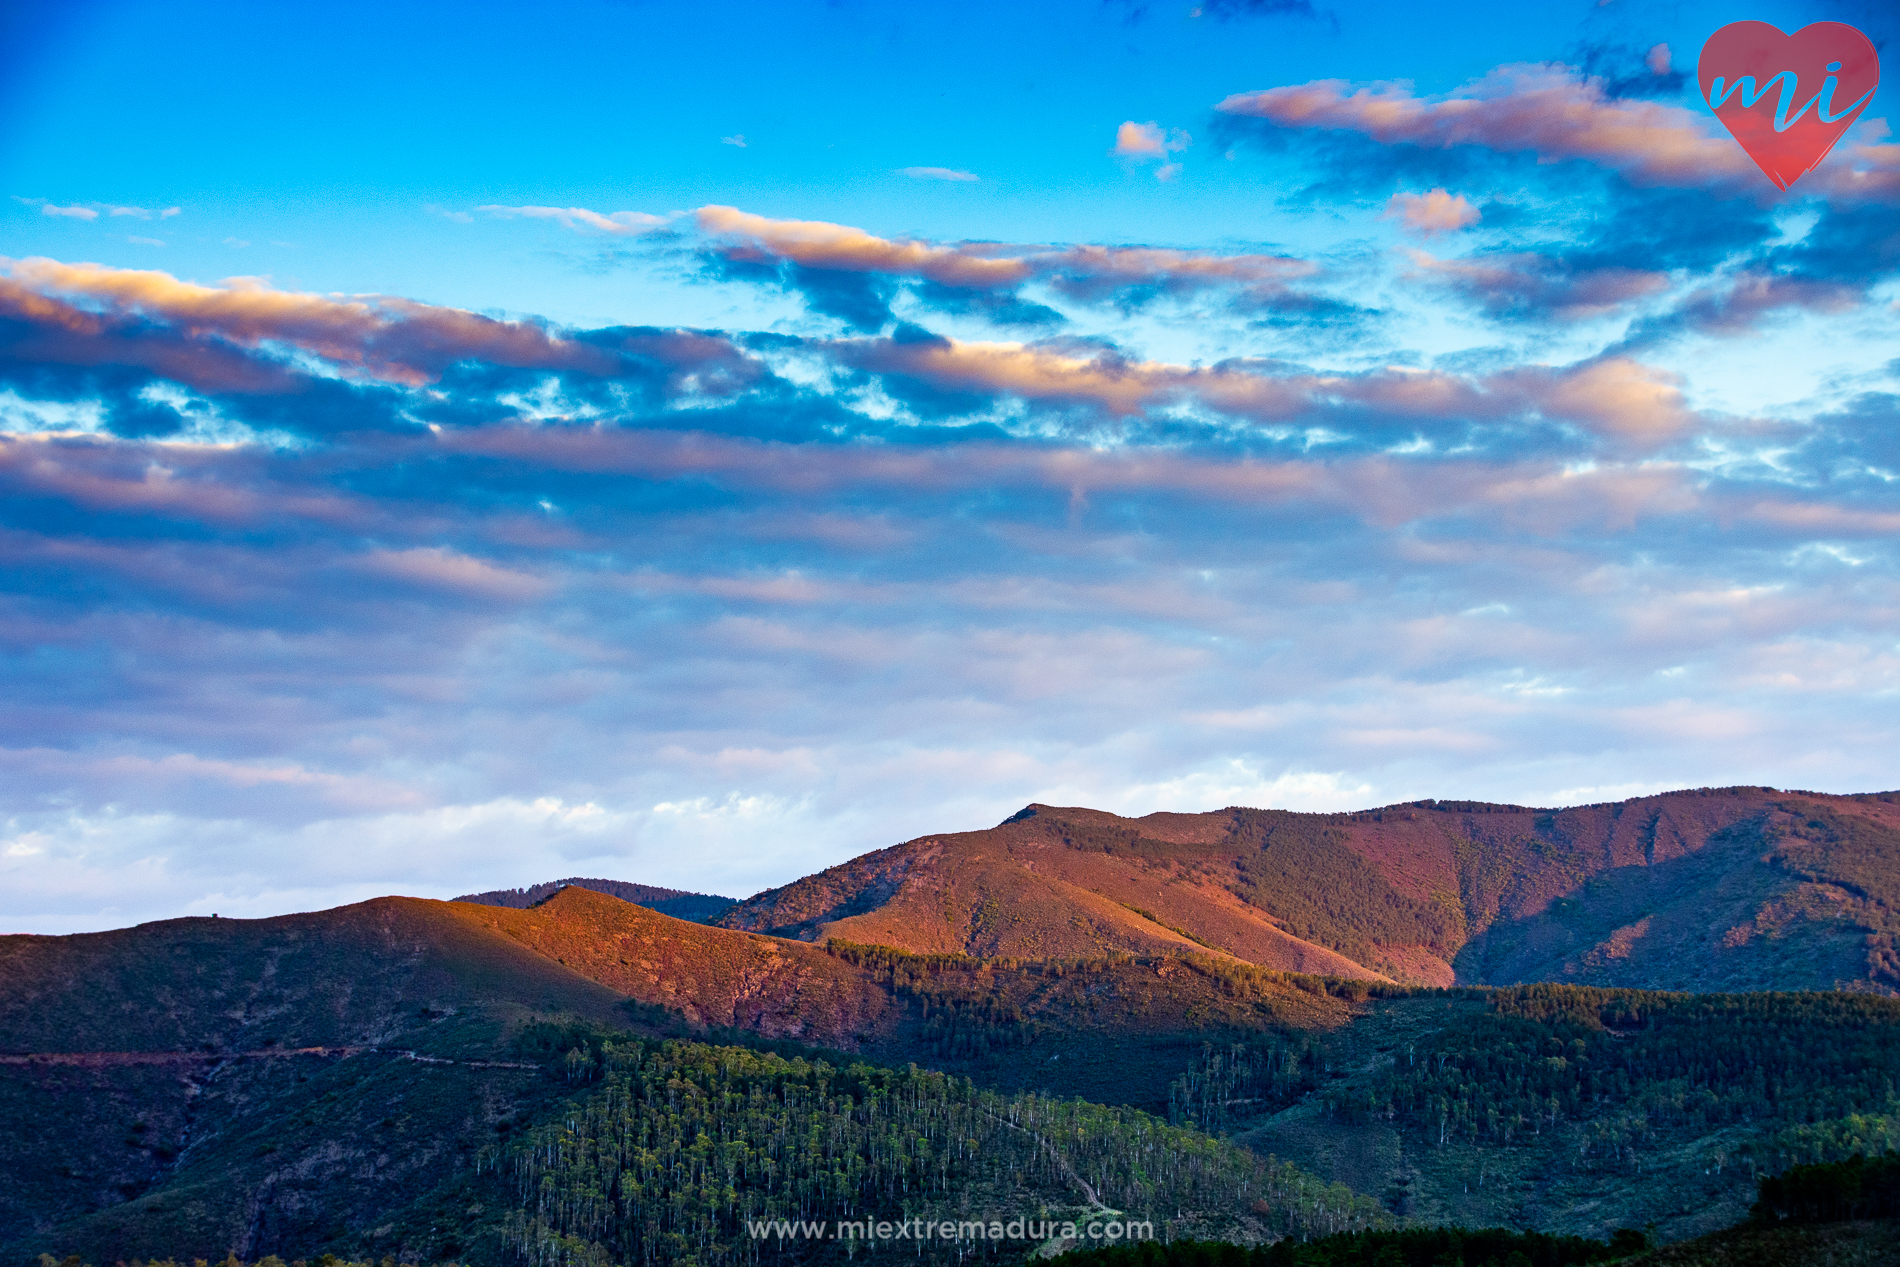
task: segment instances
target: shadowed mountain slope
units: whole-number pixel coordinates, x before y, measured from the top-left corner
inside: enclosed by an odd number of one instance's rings
[[[1035,957],[1177,951],[1193,946],[1276,969],[1436,984],[1548,980],[1679,989],[1831,988],[1841,981],[1887,991],[1900,984],[1894,911],[1900,910],[1900,794],[1833,796],[1741,787],[1698,790],[1561,810],[1456,802],[1426,802],[1331,815],[1240,809],[1126,819],[1096,810],[1032,805],[992,830],[925,837],[867,855],[747,900],[719,917],[722,926],[814,941],[833,937],[918,951]]]

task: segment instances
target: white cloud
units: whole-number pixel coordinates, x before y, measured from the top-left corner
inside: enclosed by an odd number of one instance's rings
[[[644,233],[668,223],[666,217],[632,211],[601,213],[578,207],[567,207],[483,205],[475,209],[503,218],[523,218],[553,220],[571,229],[587,229],[619,235]]]
[[[1402,192],[1395,193],[1388,202],[1384,213],[1386,217],[1398,219],[1410,230],[1427,236],[1461,230],[1478,224],[1482,213],[1462,195],[1452,195],[1442,188],[1435,188],[1422,195]]]
[[[1187,149],[1192,143],[1191,135],[1180,129],[1164,129],[1152,121],[1141,123],[1130,120],[1122,123],[1117,130],[1114,145],[1109,152],[1112,156],[1143,159],[1164,159],[1167,155]]]
[[[181,214],[181,208],[176,206],[155,210],[137,206],[103,203],[60,205],[43,199],[29,198],[14,195],[14,200],[30,206],[38,206],[43,215],[87,221],[96,220],[102,212],[111,217],[126,217],[144,220],[165,219]]]

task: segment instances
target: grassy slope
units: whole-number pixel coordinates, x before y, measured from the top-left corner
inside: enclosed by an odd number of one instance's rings
[[[1237,898],[1232,852],[1223,842],[1226,821],[1203,815],[1158,815],[1127,821],[1097,811],[1037,808],[1038,814],[991,830],[927,838],[865,856],[752,899],[720,918],[723,925],[816,940],[831,936],[922,952],[1046,958],[1099,955],[1114,949],[1142,954],[1195,950],[1227,955],[1279,970],[1366,977],[1379,975],[1335,952],[1286,933],[1268,913]]]

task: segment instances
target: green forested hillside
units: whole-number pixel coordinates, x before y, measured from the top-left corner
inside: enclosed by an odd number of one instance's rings
[[[1391,1209],[1429,1220],[1604,1235],[1618,1227],[1655,1224],[1672,1239],[1712,1230],[1743,1218],[1754,1198],[1754,1179],[1789,1166],[1900,1147],[1900,1000],[1847,992],[1734,995],[1691,995],[1548,985],[1432,993],[1369,1003],[1362,1017],[1341,1030],[1210,1045],[1174,1083],[1174,1113],[1385,1198]]]
[[[840,1247],[835,1241],[761,1242],[747,1235],[747,1220],[977,1220],[1122,1218],[1152,1222],[1159,1237],[1209,1231],[1250,1240],[1321,1234],[1368,1226],[1384,1218],[1376,1202],[1282,1164],[1125,1108],[982,1091],[967,1081],[926,1070],[833,1065],[736,1047],[633,1041],[575,1050],[567,1059],[568,1075],[595,1087],[497,1162],[524,1210],[510,1232],[512,1244],[531,1262],[593,1263],[750,1260],[765,1251],[824,1255]],[[982,1241],[963,1243],[960,1252],[1021,1253],[1031,1244]]]
[[[1725,1160],[1756,1170],[1820,1158],[1816,1154],[1887,1140],[1900,1068],[1900,1000],[1848,993],[1687,995],[1555,986],[1528,986],[1494,992],[1484,1012],[1413,1045],[1376,1076],[1352,1088],[1328,1093],[1329,1107],[1344,1119],[1398,1118],[1443,1141],[1506,1145],[1566,1129],[1580,1165],[1635,1170],[1645,1146],[1663,1132],[1707,1134],[1740,1124],[1751,1130]],[[1814,1128],[1825,1123],[1842,1133],[1824,1143]],[[1855,1119],[1865,1123],[1866,1138],[1850,1138]]]

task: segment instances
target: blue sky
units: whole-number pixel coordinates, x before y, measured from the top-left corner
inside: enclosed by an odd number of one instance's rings
[[[743,894],[915,834],[989,825],[1032,799],[1139,812],[1246,804],[1334,810],[1437,795],[1553,805],[1736,782],[1850,791],[1890,789],[1897,756],[1900,164],[1883,89],[1821,166],[1785,194],[1768,185],[1695,96],[1696,50],[1728,20],[1854,22],[1886,53],[1893,18],[1877,5],[1487,5],[1443,16],[1414,4],[702,5],[592,2],[544,5],[29,4],[0,19],[0,771],[0,923],[12,931],[72,932],[180,913],[267,914],[399,891],[435,896],[579,873]]]

